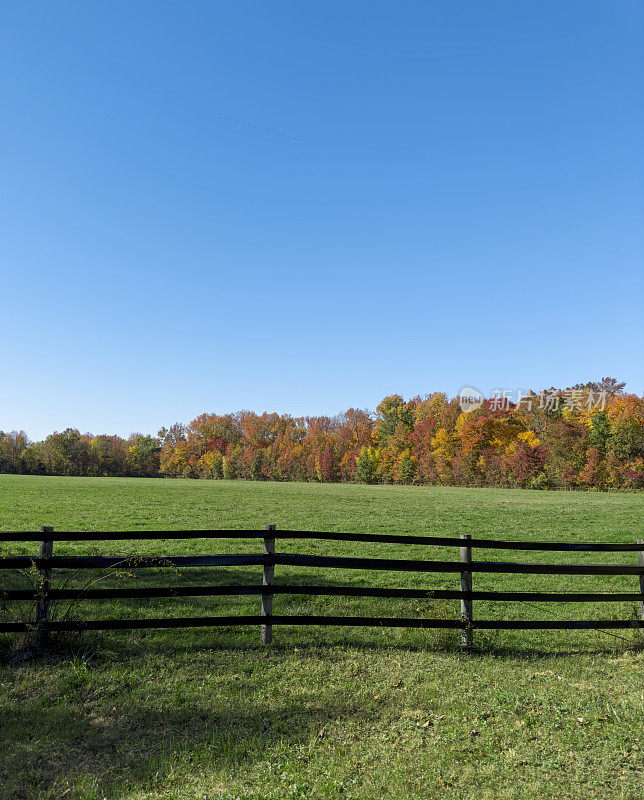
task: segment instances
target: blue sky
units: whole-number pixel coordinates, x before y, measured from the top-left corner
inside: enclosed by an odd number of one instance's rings
[[[235,2],[159,0],[3,0],[0,4],[2,303],[0,430],[23,429],[34,439],[69,426],[96,433],[149,432],[206,411],[275,410],[296,415],[336,413],[350,406],[373,408],[386,394],[414,395],[440,389],[454,395],[465,384],[482,389],[562,386],[610,375],[627,381],[631,391],[642,393],[644,214],[644,5],[638,0],[424,0],[420,2]]]

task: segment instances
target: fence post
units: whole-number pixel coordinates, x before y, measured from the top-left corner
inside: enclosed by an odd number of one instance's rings
[[[643,546],[641,550],[638,553],[638,562],[640,567],[644,567],[644,539],[637,539],[637,543]],[[639,574],[639,580],[640,594],[644,596],[644,574]],[[640,600],[641,612],[641,619],[644,623],[644,597]],[[643,627],[642,632],[644,638],[644,629]]]
[[[461,646],[466,649],[471,649],[473,638],[471,625],[473,620],[472,605],[472,601],[471,596],[461,599],[461,619],[466,625],[461,631]],[[471,593],[472,589],[472,573],[464,567],[471,564],[472,560],[471,555],[471,547],[466,545],[460,548],[460,560],[462,565],[461,574],[461,592]],[[467,534],[461,534],[460,539],[467,543],[471,539],[471,535]]]
[[[274,582],[274,561],[273,557],[275,553],[275,538],[272,536],[265,536],[263,541],[264,543],[264,549],[263,586],[272,586]],[[271,616],[273,608],[273,594],[262,594],[261,616]],[[261,643],[269,646],[272,642],[272,624],[266,624],[261,626]],[[276,530],[276,525],[268,524],[264,526],[266,532],[272,532]]]
[[[50,586],[51,569],[38,569],[39,573],[38,594],[36,604],[36,635],[35,642],[36,648],[41,648],[46,645],[48,638],[48,633],[46,626],[50,618],[50,606],[48,594]],[[39,558],[48,558],[52,556],[53,552],[53,540],[46,537],[47,534],[51,534],[55,529],[50,526],[41,526],[40,530],[43,535],[43,539],[39,545]]]

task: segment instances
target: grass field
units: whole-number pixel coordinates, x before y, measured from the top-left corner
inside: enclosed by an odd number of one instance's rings
[[[261,649],[256,628],[87,634],[75,649],[34,662],[0,666],[0,798],[174,799],[366,798],[641,798],[644,784],[644,659],[637,632],[476,632],[477,652],[461,655],[454,632],[276,627],[274,647]],[[47,523],[59,530],[258,528],[271,521],[281,528],[450,535],[465,533],[491,538],[578,541],[633,541],[641,534],[642,495],[473,489],[117,479],[39,478],[0,475],[0,529],[29,531]],[[456,617],[458,602],[287,597],[275,598],[275,613],[382,614]],[[77,612],[96,616],[258,614],[258,597],[106,602]],[[277,567],[275,580],[457,589],[457,575],[379,574]],[[636,578],[474,575],[475,588],[635,591]],[[476,617],[575,618],[629,618],[636,606],[525,606],[476,603]],[[458,558],[453,550],[353,543],[278,542],[287,551],[392,557]],[[257,552],[261,542],[145,541],[102,544],[100,553]],[[225,570],[183,570],[172,582],[260,581],[260,567]],[[633,554],[578,555],[522,553],[520,559],[633,563]],[[56,544],[55,553],[96,552],[95,544]],[[147,571],[144,583],[168,581],[167,570]],[[34,544],[3,546],[2,552],[35,553]],[[508,561],[507,551],[488,555]]]

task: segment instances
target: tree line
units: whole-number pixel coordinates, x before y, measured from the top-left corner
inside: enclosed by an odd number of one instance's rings
[[[607,378],[564,389],[530,392],[513,401],[503,393],[469,404],[439,391],[407,400],[396,394],[384,398],[374,412],[352,408],[336,416],[294,417],[284,414],[243,411],[221,415],[204,413],[188,424],[176,423],[160,430],[156,436],[133,434],[127,439],[113,435],[93,435],[69,428],[32,443],[24,432],[0,432],[0,472],[43,475],[156,477],[473,486],[500,486],[538,489],[557,488],[635,489],[644,488],[644,399],[624,391],[625,384]]]

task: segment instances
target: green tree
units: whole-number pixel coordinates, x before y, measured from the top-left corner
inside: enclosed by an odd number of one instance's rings
[[[413,429],[414,421],[414,409],[412,403],[406,404],[401,395],[392,395],[383,399],[376,409],[378,417],[376,427],[376,433],[379,446],[386,446],[389,438],[394,435],[400,425],[408,435]]]
[[[594,413],[591,419],[591,428],[589,438],[591,445],[601,452],[604,453],[611,434],[611,425],[607,414],[603,411]]]
[[[404,453],[401,457],[398,464],[398,469],[397,482],[404,484],[411,484],[415,481],[416,466],[414,460],[409,453]]]
[[[369,484],[373,484],[377,482],[377,472],[379,460],[379,455],[377,449],[370,447],[362,447],[356,463],[356,476],[359,482]]]
[[[133,434],[129,440],[129,445],[127,451],[127,469],[129,474],[138,477],[156,477],[159,473],[159,457],[161,449],[159,440],[155,437],[138,434]]]

